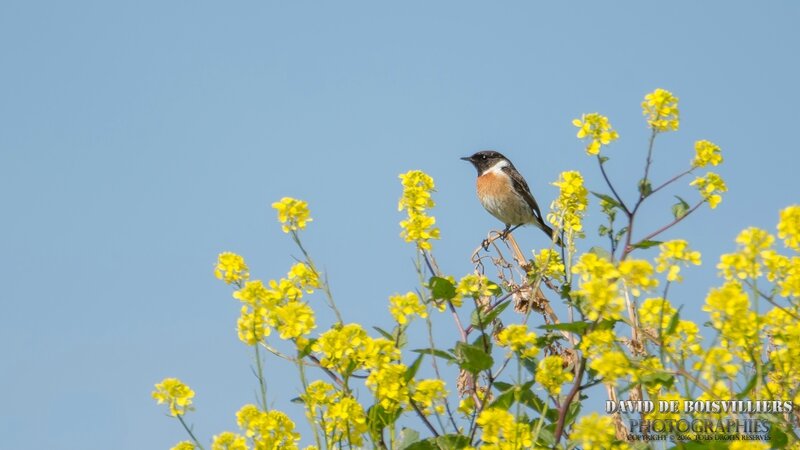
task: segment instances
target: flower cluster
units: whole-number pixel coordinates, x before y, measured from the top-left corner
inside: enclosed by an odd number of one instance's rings
[[[390,307],[389,305],[390,312],[399,325],[407,325],[409,317],[418,316],[422,318],[426,318],[428,314],[425,306],[421,301],[418,295],[413,292],[409,292],[404,295],[395,295],[390,297]]]
[[[212,450],[248,450],[245,437],[231,432],[224,432],[213,437],[212,446]]]
[[[696,186],[702,197],[708,202],[710,207],[713,209],[722,201],[721,193],[727,192],[727,187],[723,179],[717,174],[709,171],[705,176],[697,178],[689,184],[695,186]]]
[[[276,209],[278,213],[278,219],[282,224],[282,230],[286,233],[294,232],[305,228],[308,222],[313,220],[310,216],[307,202],[289,197],[284,197],[279,201],[272,204],[272,208]]]
[[[676,131],[679,127],[679,118],[678,99],[669,91],[659,88],[647,94],[642,104],[643,115],[647,117],[648,124],[655,132]]]
[[[464,297],[470,297],[477,300],[483,298],[490,297],[500,293],[500,286],[490,281],[485,275],[469,274],[463,277],[458,283],[456,287],[456,297],[452,299],[453,304],[457,307],[461,306],[461,299]]]
[[[350,395],[338,390],[328,383],[323,381],[315,381],[308,386],[305,393],[301,397],[306,405],[306,410],[310,420],[317,420],[323,427],[328,442],[335,446],[341,443],[359,447],[363,445],[363,436],[367,430],[367,420],[365,412],[360,403]]]
[[[481,449],[501,450],[514,450],[531,448],[533,442],[530,427],[527,423],[517,421],[513,415],[508,411],[500,408],[492,407],[483,410],[478,417],[476,422],[482,429],[481,441],[482,441]]]
[[[535,381],[543,386],[547,390],[550,395],[557,396],[559,393],[563,384],[570,382],[574,379],[573,373],[564,366],[564,361],[562,357],[558,355],[551,355],[546,357],[539,362],[535,376]]]
[[[794,250],[800,252],[800,205],[793,205],[783,209],[780,213],[780,220],[777,227],[778,231],[778,237],[784,240],[785,246]]]
[[[580,419],[575,425],[570,438],[579,443],[584,450],[618,450],[630,448],[629,444],[622,442],[616,442],[615,428],[612,416],[602,416],[595,412]]]
[[[692,166],[697,168],[704,167],[710,164],[716,166],[723,162],[720,147],[710,141],[704,140],[700,140],[695,143],[695,150],[696,154],[691,163]]]
[[[573,267],[572,272],[580,276],[580,283],[578,292],[583,298],[582,309],[587,318],[593,321],[601,318],[609,318],[613,319],[620,318],[620,314],[623,308],[623,301],[619,293],[618,279],[621,274],[611,262],[592,253],[584,253]]]
[[[508,347],[513,352],[519,354],[521,358],[533,358],[537,354],[539,350],[536,345],[537,335],[533,332],[529,332],[526,326],[521,324],[512,324],[502,330],[497,336],[497,344],[502,347]]]
[[[712,326],[720,332],[723,344],[730,350],[734,351],[741,350],[736,353],[745,361],[751,360],[750,354],[757,338],[759,318],[755,312],[750,309],[750,300],[738,281],[728,281],[722,287],[711,289],[707,296],[703,311],[709,312]]]
[[[195,394],[193,390],[176,378],[166,378],[155,385],[155,389],[152,393],[152,397],[156,400],[158,404],[167,403],[169,407],[170,415],[177,417],[183,415],[187,412],[192,410],[192,399]]]
[[[620,262],[617,268],[625,284],[631,291],[634,296],[640,296],[642,290],[647,291],[654,289],[658,286],[658,280],[652,277],[654,270],[652,266],[648,261],[632,259],[627,259]]]
[[[437,414],[443,414],[445,410],[444,402],[448,393],[446,389],[444,381],[437,379],[425,379],[417,382],[413,390],[412,399],[419,408],[420,406],[425,415]]]
[[[219,254],[217,264],[214,271],[215,275],[218,279],[222,280],[227,284],[238,284],[249,279],[249,270],[243,258],[239,255],[229,252],[226,252]]]
[[[559,180],[552,184],[560,189],[559,197],[555,200],[551,206],[552,212],[547,215],[548,221],[556,227],[564,231],[569,235],[576,233],[580,234],[583,230],[582,219],[588,204],[588,191],[585,187],[583,178],[579,172],[575,171],[566,171],[561,173]]]
[[[298,339],[311,333],[316,327],[314,310],[302,300],[303,292],[311,293],[320,286],[318,274],[305,263],[296,263],[290,270],[286,278],[278,280],[270,280],[268,288],[259,280],[248,281],[238,290],[232,296],[242,302],[241,314],[237,323],[238,332],[240,340],[248,345],[256,345],[271,334],[272,326],[280,333],[281,339]]]
[[[534,251],[533,263],[535,268],[533,272],[529,273],[529,276],[534,277],[539,276],[549,278],[564,278],[565,265],[558,251],[554,249],[542,249],[537,255]]]
[[[701,254],[697,251],[691,250],[686,240],[672,240],[660,244],[659,248],[661,251],[659,255],[656,259],[656,269],[659,273],[667,271],[667,280],[671,282],[676,281],[682,281],[682,277],[680,274],[680,265],[687,265],[691,264],[696,265],[701,265]]]
[[[573,119],[572,124],[580,129],[577,134],[578,139],[589,139],[586,149],[587,154],[591,155],[595,155],[599,154],[602,145],[607,145],[619,138],[618,133],[614,130],[609,122],[608,118],[597,113],[590,113],[582,115],[581,119]]]
[[[431,250],[431,245],[429,241],[440,237],[440,230],[435,226],[435,217],[427,215],[427,210],[435,205],[431,195],[434,190],[434,182],[430,176],[419,170],[412,170],[399,176],[403,187],[403,193],[398,205],[398,211],[406,210],[408,215],[406,220],[401,221],[400,225],[403,230],[400,235],[408,242],[415,242],[420,250]]]
[[[245,431],[245,435],[253,440],[257,449],[266,449],[279,448],[289,450],[298,450],[297,443],[300,439],[300,435],[295,430],[295,423],[284,413],[278,410],[262,411],[256,405],[249,404],[242,407],[236,414],[238,426]]]

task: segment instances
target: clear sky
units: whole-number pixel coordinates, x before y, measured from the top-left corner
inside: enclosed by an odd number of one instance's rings
[[[664,237],[686,237],[704,256],[704,267],[686,272],[686,282],[673,293],[696,319],[707,288],[716,283],[714,265],[741,228],[753,225],[774,230],[778,210],[800,200],[798,141],[800,3],[719,1],[653,2],[544,2],[406,1],[402,2],[142,1],[133,2],[4,0],[0,5],[0,255],[0,433],[4,449],[159,449],[185,438],[181,428],[149,397],[154,382],[176,375],[195,388],[197,410],[190,418],[202,439],[235,427],[234,411],[255,397],[249,350],[234,333],[239,306],[211,271],[219,251],[244,254],[255,278],[283,277],[297,252],[277,224],[270,203],[285,195],[307,199],[315,220],[304,235],[310,251],[329,274],[333,290],[347,320],[390,327],[387,296],[415,288],[411,246],[398,238],[398,173],[413,169],[427,170],[437,181],[435,214],[443,236],[434,246],[443,270],[460,277],[470,271],[469,253],[497,222],[480,208],[474,195],[474,170],[458,158],[489,147],[505,152],[526,177],[541,205],[548,205],[557,191],[550,184],[562,170],[582,170],[591,189],[602,189],[593,161],[585,155],[570,120],[587,111],[607,114],[622,137],[608,149],[611,172],[631,198],[642,169],[647,135],[639,104],[644,94],[662,86],[681,98],[681,130],[658,139],[653,180],[663,180],[690,161],[693,141],[707,138],[722,146],[726,163],[719,170],[731,188],[716,211],[705,208]],[[292,367],[272,361],[267,365],[271,400],[300,421],[300,407],[287,402],[298,390]],[[664,194],[643,221],[643,232],[669,219],[670,194]],[[539,231],[528,229],[515,234],[527,249],[546,245]],[[440,344],[451,344],[456,338],[453,328],[442,328]],[[316,296],[321,328],[333,321]],[[583,249],[597,242],[592,232]],[[678,190],[694,200],[692,189]]]

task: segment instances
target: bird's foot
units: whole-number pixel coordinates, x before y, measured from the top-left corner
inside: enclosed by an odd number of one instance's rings
[[[487,238],[482,241],[481,246],[482,247],[484,251],[488,251],[490,243],[491,243],[489,239]]]

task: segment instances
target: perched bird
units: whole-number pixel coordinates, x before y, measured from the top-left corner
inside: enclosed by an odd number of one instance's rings
[[[460,158],[473,164],[477,171],[477,194],[481,204],[488,212],[505,224],[504,236],[520,226],[526,224],[532,224],[544,231],[548,238],[553,239],[553,229],[544,222],[540,209],[525,180],[508,159],[500,153],[495,151],[479,151],[471,156]],[[560,239],[556,238],[557,245],[561,245]]]

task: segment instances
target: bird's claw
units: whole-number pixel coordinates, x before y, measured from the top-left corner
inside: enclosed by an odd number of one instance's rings
[[[484,251],[488,251],[490,243],[490,240],[487,238],[482,241],[481,246],[482,247]]]

